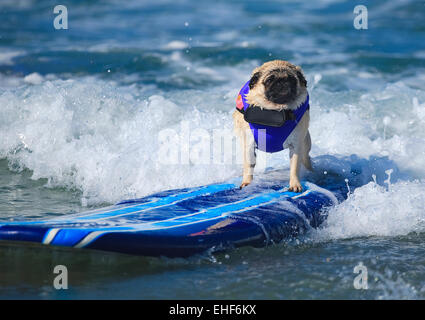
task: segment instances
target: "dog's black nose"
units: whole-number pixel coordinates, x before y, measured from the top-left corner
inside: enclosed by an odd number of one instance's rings
[[[276,80],[272,87],[272,89],[276,91],[278,93],[285,94],[290,92],[291,88],[286,78],[280,78]]]

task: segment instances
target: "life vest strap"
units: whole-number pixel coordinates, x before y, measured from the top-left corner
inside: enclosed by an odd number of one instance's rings
[[[282,111],[263,109],[257,106],[251,105],[243,112],[245,121],[251,123],[269,126],[276,127],[280,127],[284,125],[288,120],[292,121],[296,120],[296,116],[292,110],[280,110]]]

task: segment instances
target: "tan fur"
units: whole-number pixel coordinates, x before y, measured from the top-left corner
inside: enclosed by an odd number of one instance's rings
[[[307,89],[300,81],[295,71],[302,72],[301,68],[286,61],[278,60],[273,60],[265,63],[261,66],[253,70],[252,75],[260,71],[261,75],[255,87],[251,89],[246,98],[248,103],[256,105],[266,109],[277,110],[287,109],[294,110],[300,106],[305,100],[307,96]],[[301,120],[289,136],[284,143],[284,149],[289,148],[290,152],[290,190],[301,193],[302,189],[299,179],[299,171],[301,162],[307,169],[312,170],[309,154],[311,147],[311,139],[308,131],[310,115],[307,110]],[[286,104],[277,104],[270,101],[266,98],[263,80],[272,72],[277,69],[283,69],[294,76],[298,79],[296,99]],[[249,127],[249,123],[245,121],[242,113],[235,111],[233,115],[235,134],[239,137],[243,152],[243,179],[241,188],[250,184],[253,178],[253,174],[256,160],[255,153],[255,141]]]

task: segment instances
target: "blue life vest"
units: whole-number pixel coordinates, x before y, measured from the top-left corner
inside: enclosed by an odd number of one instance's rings
[[[293,112],[296,120],[286,120],[281,127],[275,127],[252,123],[249,123],[250,128],[254,136],[256,146],[259,150],[272,153],[275,152],[282,151],[284,142],[292,132],[304,114],[309,108],[309,96],[307,95],[306,101]],[[236,103],[236,109],[243,113],[249,106],[246,100],[246,96],[249,92],[249,80],[242,88],[239,93]]]

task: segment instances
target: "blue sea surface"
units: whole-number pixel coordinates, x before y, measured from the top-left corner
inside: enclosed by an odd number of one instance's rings
[[[327,223],[302,238],[260,249],[242,248],[219,254],[211,253],[188,259],[147,258],[105,253],[0,243],[0,298],[73,299],[85,298],[184,299],[425,299],[425,2],[416,0],[374,1],[323,0],[315,1],[172,1],[168,0],[148,1],[66,1],[68,29],[54,29],[56,2],[47,0],[1,0],[0,5],[0,221],[47,218],[95,208],[169,189],[190,187],[225,181],[242,175],[241,163],[216,163],[209,152],[211,140],[193,137],[187,140],[190,156],[186,159],[180,149],[180,164],[164,164],[160,146],[161,134],[170,130],[183,138],[185,130],[209,134],[217,130],[231,133],[236,95],[254,68],[269,60],[284,59],[301,66],[307,78],[311,110],[310,130],[313,145],[311,155],[317,172],[309,178],[323,181],[329,175],[346,178],[351,192],[347,200],[329,210]],[[70,275],[69,290],[58,291],[53,288],[53,267],[59,264],[67,265]],[[276,170],[286,176],[289,170],[288,154],[284,151],[267,157],[267,170]],[[356,275],[353,270],[361,261],[368,269],[368,290],[356,290],[353,284]],[[368,29],[359,30],[354,27],[354,6],[362,4],[368,9]],[[354,182],[345,174],[349,167],[362,168]]]

